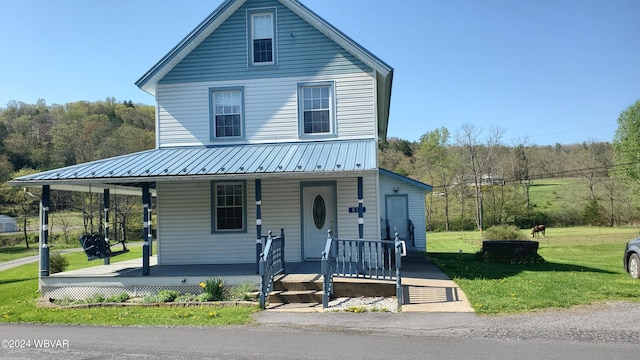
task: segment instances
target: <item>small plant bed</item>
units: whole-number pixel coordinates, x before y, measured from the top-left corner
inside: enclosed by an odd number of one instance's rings
[[[181,307],[211,305],[230,306],[256,306],[257,296],[256,285],[249,283],[228,287],[221,278],[216,277],[203,282],[199,284],[203,290],[202,294],[181,293],[175,290],[164,289],[155,294],[151,293],[140,297],[132,297],[125,292],[109,297],[99,293],[94,294],[82,300],[76,300],[68,298],[60,299],[41,299],[40,305],[50,307],[73,308],[112,307],[138,306],[147,307],[153,307],[166,306]]]

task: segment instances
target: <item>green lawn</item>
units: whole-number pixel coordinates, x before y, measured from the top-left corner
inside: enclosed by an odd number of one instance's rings
[[[59,309],[41,308],[35,305],[39,297],[37,281],[38,263],[33,263],[0,272],[0,322],[56,323],[63,324],[119,325],[166,325],[214,326],[251,323],[250,314],[258,310],[258,307],[234,307],[206,306],[171,308],[167,307],[159,308],[128,307],[124,308]],[[100,260],[88,262],[83,252],[64,255],[69,261],[68,270],[103,264]],[[113,258],[113,262],[141,257],[141,247],[133,247],[130,252]]]
[[[4,262],[35,255],[38,255],[38,244],[30,244],[30,248],[28,249],[23,245],[17,245],[4,247],[0,247],[0,262]]]
[[[578,227],[574,228],[552,228],[548,230],[546,239],[540,239],[539,254],[547,261],[543,264],[527,265],[487,263],[476,261],[474,255],[482,246],[481,236],[478,232],[458,233],[428,233],[428,255],[441,269],[455,280],[465,293],[476,311],[484,314],[521,312],[550,307],[566,307],[612,300],[640,301],[640,281],[631,279],[622,268],[622,257],[625,244],[628,240],[636,236],[637,232],[636,228],[611,228]]]

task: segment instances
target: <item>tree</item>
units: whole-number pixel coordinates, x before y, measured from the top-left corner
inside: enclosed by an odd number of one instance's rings
[[[449,150],[450,133],[446,128],[442,127],[422,135],[419,141],[419,149],[418,153],[425,168],[425,172],[431,174],[431,180],[433,187],[437,186],[441,191],[436,192],[444,198],[444,211],[445,231],[449,231],[450,224],[449,211],[449,200],[452,175],[451,157]]]
[[[476,223],[478,230],[482,231],[484,224],[483,199],[483,193],[482,189],[484,176],[490,176],[492,175],[484,172],[488,170],[490,162],[493,160],[493,153],[497,146],[500,142],[505,131],[498,127],[493,128],[485,139],[484,143],[480,142],[481,131],[474,126],[467,123],[457,132],[455,136],[457,144],[460,146],[466,161],[466,167],[470,172],[474,188],[474,192]]]
[[[621,113],[617,121],[618,127],[614,136],[613,145],[615,153],[615,160],[618,165],[624,164],[624,175],[636,180],[640,180],[640,99]]]
[[[8,211],[10,215],[16,216],[20,216],[22,221],[22,226],[26,248],[29,249],[27,228],[29,216],[38,214],[40,194],[33,189],[33,193],[29,192],[31,190],[13,187],[4,182],[0,184],[0,196],[5,202],[5,211]],[[27,175],[35,173],[35,171],[31,169],[23,169],[13,174],[13,178]],[[15,204],[11,206],[7,206],[6,204]]]

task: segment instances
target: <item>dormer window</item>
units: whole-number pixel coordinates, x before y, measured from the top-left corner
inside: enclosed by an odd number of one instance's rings
[[[276,61],[275,20],[275,9],[259,9],[248,11],[248,24],[249,46],[248,52],[249,58],[249,64],[252,66],[275,65]]]

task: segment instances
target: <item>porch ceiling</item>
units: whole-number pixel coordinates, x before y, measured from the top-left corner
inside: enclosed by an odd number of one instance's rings
[[[377,145],[374,139],[361,140],[258,144],[219,146],[208,146],[155,149],[42,172],[17,178],[8,183],[14,186],[33,186],[50,185],[54,189],[64,189],[72,187],[77,190],[96,184],[130,187],[136,188],[142,183],[152,183],[163,181],[174,181],[209,178],[257,178],[308,175],[331,175],[377,171],[377,163],[376,159]]]

